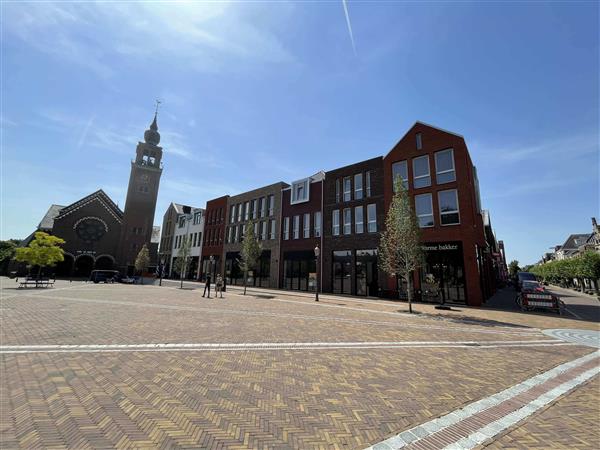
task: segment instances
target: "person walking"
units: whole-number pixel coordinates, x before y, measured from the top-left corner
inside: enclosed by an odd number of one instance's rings
[[[223,279],[221,275],[220,274],[216,276],[215,289],[215,297],[217,297],[220,293],[220,298],[223,298],[222,291],[223,293]]]
[[[211,278],[210,274],[207,274],[206,279],[204,290],[202,297],[205,297],[208,289],[208,298],[210,298],[210,292]]]

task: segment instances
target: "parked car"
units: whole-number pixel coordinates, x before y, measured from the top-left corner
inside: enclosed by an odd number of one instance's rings
[[[527,272],[518,272],[517,275],[515,287],[516,291],[520,293],[523,281],[537,281],[536,277],[533,273]]]
[[[104,282],[105,283],[113,283],[119,279],[120,275],[118,271],[114,270],[93,270],[90,275],[89,281],[96,283]]]
[[[521,292],[546,292],[545,288],[542,284],[537,281],[527,280],[523,280],[521,286]]]
[[[136,282],[136,278],[134,277],[127,276],[120,278],[119,282],[126,284],[135,284]]]

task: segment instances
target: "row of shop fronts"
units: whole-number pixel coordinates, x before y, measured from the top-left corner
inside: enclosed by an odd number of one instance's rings
[[[264,250],[259,266],[248,275],[248,285],[311,292],[318,288],[320,292],[369,297],[401,298],[406,296],[406,285],[380,270],[378,256],[381,232],[384,231],[386,214],[392,201],[394,180],[400,178],[408,190],[421,228],[421,244],[425,254],[424,264],[414,275],[415,298],[422,301],[460,303],[479,306],[496,291],[500,274],[505,271],[504,248],[496,240],[487,211],[482,210],[477,174],[462,136],[417,122],[387,154],[287,183],[279,182],[235,196],[224,196],[206,203],[206,222],[199,274],[200,278],[221,274],[228,285],[243,285],[243,274],[239,267],[239,254],[246,226],[250,220]],[[319,258],[315,254],[315,247],[319,247]]]

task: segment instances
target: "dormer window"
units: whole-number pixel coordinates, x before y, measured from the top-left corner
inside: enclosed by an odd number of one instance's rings
[[[292,189],[291,204],[306,202],[309,200],[309,178],[302,180],[292,183]]]

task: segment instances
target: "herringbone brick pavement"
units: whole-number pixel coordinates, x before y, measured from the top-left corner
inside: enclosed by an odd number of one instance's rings
[[[170,352],[36,353],[0,354],[0,448],[135,448],[139,449],[168,448],[360,449],[488,395],[591,351],[578,346],[515,348],[476,348],[330,349]],[[546,339],[524,323],[512,327],[510,321],[466,321],[397,315],[398,305],[386,303],[356,304],[341,299],[317,306],[304,300],[286,301],[228,294],[226,301],[201,301],[197,292],[132,286],[75,286],[41,293],[8,292],[0,307],[2,345],[49,344],[252,342],[428,341],[459,340],[492,341]]]
[[[584,385],[505,433],[495,441],[486,446],[485,449],[516,449],[520,450],[531,449],[600,449],[600,376],[597,376]]]

